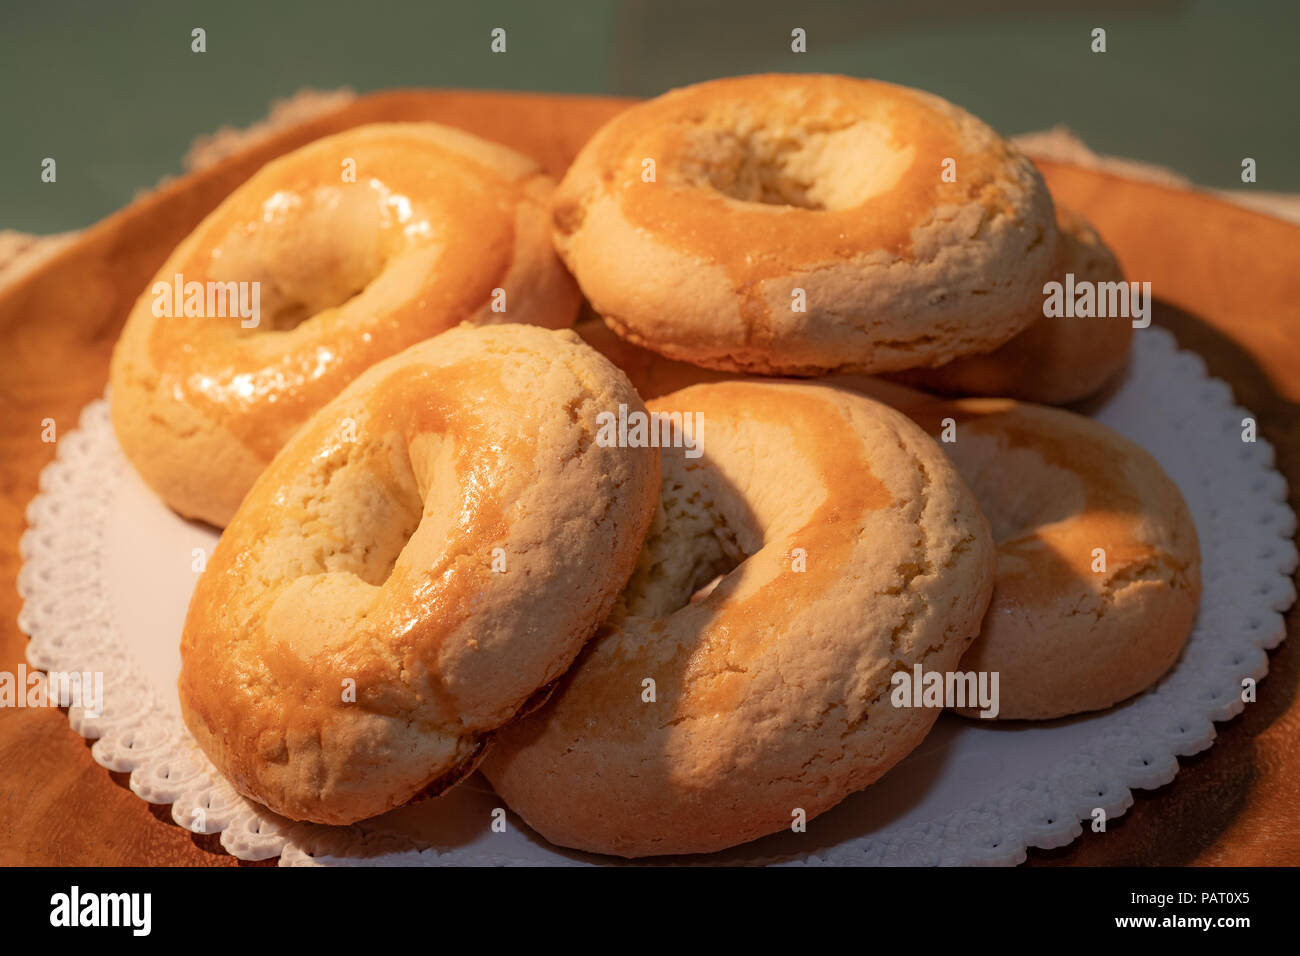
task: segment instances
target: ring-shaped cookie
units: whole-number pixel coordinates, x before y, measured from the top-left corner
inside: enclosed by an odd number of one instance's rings
[[[122,447],[143,478],[179,513],[223,526],[266,463],[301,424],[368,366],[460,323],[515,322],[562,328],[573,322],[578,291],[554,253],[549,234],[550,181],[531,159],[506,148],[436,123],[369,125],[327,137],[271,162],[229,196],[178,246],[135,304],[114,353],[111,371],[113,424]]]
[[[938,400],[920,393],[874,384],[867,391],[900,409],[937,437],[951,437],[941,444],[977,497],[993,529],[998,554],[996,586],[979,637],[963,657],[961,669],[1000,673],[999,719],[1047,719],[1106,708],[1150,687],[1174,664],[1194,624],[1201,593],[1200,553],[1195,525],[1179,489],[1150,454],[1102,424],[1072,412],[1003,399]]]
[[[575,160],[555,194],[555,243],[594,308],[621,336],[666,356],[704,366],[750,372],[810,375],[838,370],[875,372],[941,364],[963,354],[989,351],[1028,325],[1056,253],[1057,235],[1051,199],[1033,164],[983,122],[936,96],[881,82],[820,75],[759,75],[712,81],[673,91],[620,113],[599,130]]]
[[[183,632],[179,692],[184,718],[202,749],[240,792],[293,819],[342,824],[372,816],[452,784],[472,769],[491,733],[531,705],[566,668],[606,614],[631,572],[660,487],[656,449],[615,447],[599,442],[598,415],[624,404],[632,413],[645,409],[624,376],[570,332],[550,332],[525,325],[453,330],[372,367],[309,421],[262,473],[218,543],[195,589]]]
[[[737,381],[690,387],[648,404],[654,411],[704,423],[698,459],[683,449],[663,449],[660,505],[632,579],[603,628],[561,681],[548,704],[500,733],[482,766],[500,796],[538,832],[559,845],[629,857],[714,851],[788,827],[803,814],[809,819],[877,779],[921,741],[938,715],[935,709],[893,706],[891,678],[918,665],[941,672],[954,668],[979,625],[993,581],[993,542],[973,497],[935,443],[903,415],[861,396],[820,385]],[[700,590],[721,573],[711,592]]]

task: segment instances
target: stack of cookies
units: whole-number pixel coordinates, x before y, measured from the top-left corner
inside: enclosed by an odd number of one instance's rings
[[[1104,709],[1147,688],[1174,663],[1191,628],[1201,594],[1197,535],[1179,491],[1147,453],[1097,423],[1052,405],[1083,399],[1123,372],[1133,333],[1133,314],[1097,308],[1087,318],[1045,307],[1053,288],[1088,289],[1094,303],[1130,301],[1117,261],[1087,223],[1054,203],[1035,167],[987,125],[941,98],[889,84],[831,76],[772,75],[720,80],[672,92],[619,114],[592,138],[557,185],[519,154],[435,124],[391,124],[343,132],[272,163],[229,198],[179,248],[134,309],[113,359],[113,421],[128,457],[171,507],[226,528],[196,588],[182,637],[181,710],[199,745],[241,792],[289,818],[344,825],[444,791],[480,767],[509,807],[558,846],[631,857],[716,851],[807,821],[883,775],[923,739],[945,707],[972,720],[1041,720]]]

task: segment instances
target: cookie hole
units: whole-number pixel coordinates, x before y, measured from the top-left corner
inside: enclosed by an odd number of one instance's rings
[[[664,617],[684,607],[703,603],[748,556],[724,522],[720,521],[706,533],[692,537],[689,553],[678,552],[685,560],[639,565],[621,598],[630,614],[656,617]],[[671,531],[661,527],[652,529],[643,553],[668,553],[672,548],[665,542],[672,537]]]
[[[340,308],[359,296],[385,271],[390,260],[405,247],[420,225],[407,198],[393,193],[374,179],[364,183],[321,187],[308,191],[280,190],[266,199],[252,218],[237,220],[210,250],[206,276],[185,276],[187,284],[191,279],[204,280],[203,316],[225,323],[238,335],[291,331],[317,314]],[[255,306],[257,323],[245,328],[244,321]]]
[[[620,596],[611,617],[665,618],[686,608],[725,600],[730,587],[729,577],[764,546],[767,530],[726,475],[716,466],[706,446],[703,458],[688,458],[678,449],[661,449],[662,476],[659,503],[632,576]],[[791,491],[798,501],[817,502],[819,490],[802,456],[788,456],[783,462],[766,464],[768,479]],[[797,524],[799,515],[783,516]],[[728,441],[715,431],[719,443]]]
[[[743,108],[707,118],[687,135],[686,157],[680,162],[679,171],[689,184],[710,188],[734,200],[762,205],[790,207],[813,211],[836,211],[856,207],[894,187],[913,162],[914,147],[898,148],[884,125],[867,121],[849,123],[777,108],[761,120]]]

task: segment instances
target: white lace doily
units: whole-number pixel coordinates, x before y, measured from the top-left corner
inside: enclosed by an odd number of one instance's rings
[[[1099,406],[1095,417],[1147,448],[1179,484],[1197,524],[1203,556],[1204,597],[1194,631],[1176,667],[1150,691],[1103,714],[1046,723],[993,726],[944,715],[921,746],[878,783],[810,822],[807,834],[782,833],[708,858],[708,862],[787,862],[807,864],[1010,864],[1023,860],[1027,846],[1054,848],[1074,840],[1099,807],[1111,820],[1132,805],[1131,789],[1160,787],[1176,775],[1179,758],[1212,745],[1215,723],[1242,711],[1242,681],[1265,676],[1269,649],[1285,636],[1281,612],[1292,604],[1295,519],[1268,443],[1242,441],[1244,410],[1235,406],[1227,384],[1207,377],[1203,363],[1161,329],[1140,330],[1129,375]],[[214,531],[176,518],[141,484],[117,447],[103,399],[86,407],[79,428],[60,438],[56,460],[43,471],[21,544],[20,626],[31,638],[27,655],[32,666],[47,670],[104,672],[104,713],[93,719],[75,707],[68,712],[72,729],[96,741],[91,752],[101,765],[130,773],[130,788],[146,801],[170,805],[176,823],[197,832],[220,832],[223,847],[244,860],[280,856],[281,865],[332,863],[457,864],[608,862],[549,846],[510,815],[503,833],[491,827],[498,800],[480,775],[449,794],[351,827],[294,824],[237,795],[193,744],[178,715],[179,632],[200,559],[212,550]]]

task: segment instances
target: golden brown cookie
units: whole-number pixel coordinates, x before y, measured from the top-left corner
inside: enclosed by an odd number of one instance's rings
[[[305,420],[371,364],[461,323],[515,322],[565,328],[577,312],[578,291],[554,253],[549,234],[548,202],[553,184],[530,159],[499,145],[435,123],[369,125],[322,139],[270,163],[227,198],[178,247],[137,301],[115,350],[111,370],[113,424],[122,447],[143,478],[180,514],[223,526],[266,463]]]
[[[621,335],[665,356],[719,369],[785,374],[891,370],[941,364],[961,355],[990,350],[1027,326],[1041,300],[1041,286],[1056,257],[1057,234],[1050,195],[1030,161],[980,120],[936,96],[886,83],[824,75],[763,75],[717,80],[679,89],[625,111],[606,124],[580,152],[555,194],[555,244],[595,309]]]
[[[537,702],[539,691],[562,674],[608,611],[633,568],[659,489],[656,449],[610,446],[598,441],[600,415],[623,407],[644,413],[644,407],[622,373],[569,332],[550,332],[526,325],[454,330],[375,365],[324,407],[286,444],[256,482],[222,536],[197,585],[184,627],[179,691],[184,719],[203,750],[241,793],[292,819],[341,824],[373,816],[458,780],[474,765],[491,733]]]
[[[903,411],[937,437],[948,427],[953,441],[940,443],[973,491],[992,526],[998,552],[996,587],[979,637],[962,659],[961,670],[1000,673],[1000,719],[1048,719],[1109,707],[1151,686],[1174,664],[1194,624],[1201,591],[1200,556],[1195,526],[1179,489],[1150,454],[1097,421],[1066,411],[1001,399],[939,400],[898,387],[872,385],[868,391]]]
[[[482,767],[502,798],[545,838],[563,846],[630,857],[714,851],[792,826],[801,813],[810,819],[883,775],[923,739],[939,711],[893,705],[891,678],[920,664],[937,672],[954,668],[978,627],[992,584],[994,555],[988,527],[972,495],[934,442],[903,415],[861,396],[823,385],[748,381],[696,385],[650,403],[651,410],[694,424],[698,458],[686,447],[661,449],[663,476],[659,508],[632,578],[598,637],[581,654],[546,706],[500,732]]]

